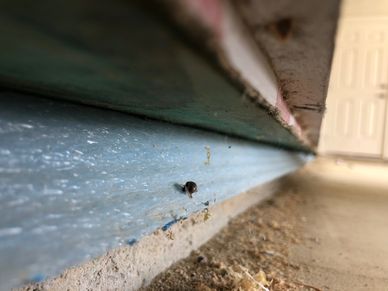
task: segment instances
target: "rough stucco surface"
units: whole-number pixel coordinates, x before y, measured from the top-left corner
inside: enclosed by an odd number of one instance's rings
[[[339,6],[339,0],[329,0],[325,1],[313,0],[306,0],[294,1],[290,0],[268,1],[264,0],[244,1],[234,0],[234,3],[260,46],[268,56],[279,80],[283,96],[298,122],[309,138],[316,145],[318,141],[321,121],[324,111],[332,57]]]
[[[185,219],[191,214],[223,201],[251,188],[282,176],[302,166],[310,157],[300,153],[292,152],[191,128],[137,118],[121,113],[17,93],[3,90],[0,97],[0,290],[7,290],[26,281],[38,281],[45,277],[55,276],[67,268],[101,255],[107,251],[152,233],[156,228],[166,228]],[[181,185],[189,180],[197,182],[198,190],[191,199],[182,190]]]
[[[206,242],[218,231],[227,224],[230,219],[255,204],[261,201],[279,189],[282,180],[276,180],[272,182],[262,185],[209,208],[209,212],[202,212],[192,215],[186,220],[174,225],[167,231],[160,230],[144,238],[138,243],[133,246],[126,246],[115,249],[100,257],[76,267],[67,270],[59,276],[39,284],[29,285],[19,289],[20,291],[35,290],[136,290],[142,286],[149,284],[155,276],[178,260],[188,256],[190,252]]]

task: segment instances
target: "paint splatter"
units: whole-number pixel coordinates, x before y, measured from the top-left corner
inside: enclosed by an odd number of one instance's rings
[[[127,245],[132,246],[137,243],[137,240],[133,238],[134,239],[130,239],[126,241]]]
[[[209,146],[205,146],[206,154],[207,158],[205,162],[204,163],[205,165],[209,165],[210,164],[211,154],[210,148]]]
[[[171,226],[178,222],[178,219],[175,219],[167,223],[163,226],[162,227],[161,229],[164,231],[169,230],[167,229],[171,228]]]
[[[44,281],[45,277],[43,274],[38,273],[31,277],[29,281],[33,283],[38,283]]]
[[[4,236],[8,236],[17,235],[21,233],[22,232],[22,228],[18,227],[9,227],[11,228],[6,228],[0,229],[0,237]]]

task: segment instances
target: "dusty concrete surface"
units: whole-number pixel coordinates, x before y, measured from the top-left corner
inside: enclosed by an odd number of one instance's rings
[[[231,221],[229,225],[208,242],[196,251],[191,253],[190,257],[179,262],[163,273],[156,277],[150,286],[146,287],[141,291],[178,290],[196,290],[200,291],[213,290],[242,290],[246,291],[260,290],[260,283],[263,288],[269,287],[274,290],[295,290],[306,285],[294,278],[299,266],[290,264],[288,259],[289,255],[290,245],[300,242],[295,229],[297,217],[293,215],[293,211],[298,204],[303,203],[292,191],[288,190],[278,194],[274,199],[270,199],[261,204],[254,206],[244,213]]]
[[[185,260],[181,261],[165,272],[159,275],[146,290],[238,290],[263,290],[267,288],[274,290],[387,290],[388,282],[388,194],[388,166],[378,164],[353,162],[338,160],[324,160],[320,159],[291,177],[287,188],[272,199],[262,204],[253,207],[235,219],[211,240]]]
[[[197,248],[208,240],[218,231],[227,224],[230,219],[242,212],[252,205],[256,204],[277,191],[281,182],[279,179],[260,186],[232,198],[196,214],[183,221],[179,221],[173,225],[158,230],[138,242],[130,242],[131,246],[127,246],[112,250],[103,256],[67,270],[61,275],[38,284],[27,285],[19,290],[135,290],[148,283],[159,273],[181,258],[187,257],[193,249]]]
[[[388,165],[364,162],[357,162],[342,160],[327,160],[321,159],[300,172],[294,179],[299,185],[298,191],[305,203],[296,210],[299,215],[303,215],[305,221],[298,231],[304,235],[304,243],[290,247],[290,261],[301,266],[297,276],[307,283],[331,290],[388,290]]]
[[[360,290],[388,290],[388,165],[373,163],[348,161],[337,159],[319,159],[288,178],[283,189],[272,198],[267,198],[277,187],[276,183],[250,191],[181,223],[176,224],[166,231],[160,231],[133,246],[115,250],[102,257],[67,271],[59,277],[37,285],[28,286],[23,290],[134,290],[143,285],[143,290],[323,290]],[[221,229],[234,215],[267,197],[266,201],[254,206],[230,221],[228,226],[203,245],[215,231]],[[156,277],[150,285],[146,286],[158,273],[174,263],[171,267]],[[188,256],[192,250],[201,247],[184,260],[176,262],[179,258]]]

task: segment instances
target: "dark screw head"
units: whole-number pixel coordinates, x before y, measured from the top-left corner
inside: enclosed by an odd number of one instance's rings
[[[192,181],[189,181],[185,183],[184,187],[184,191],[188,194],[190,198],[192,198],[192,194],[198,191],[196,183]]]
[[[197,262],[200,263],[207,263],[207,258],[204,256],[201,255],[197,257]]]

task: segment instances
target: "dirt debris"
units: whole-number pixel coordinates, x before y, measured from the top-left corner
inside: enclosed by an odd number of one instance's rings
[[[296,205],[303,203],[300,197],[290,190],[251,208],[231,221],[229,225],[222,230],[214,237],[199,249],[192,252],[189,257],[178,262],[155,278],[150,285],[139,290],[143,291],[164,290],[195,290],[199,291],[222,290],[238,290],[242,291],[265,290],[321,290],[313,286],[306,285],[296,277],[297,272],[301,267],[288,260],[289,246],[302,242],[304,238],[297,232],[298,224],[303,223],[295,214]]]

